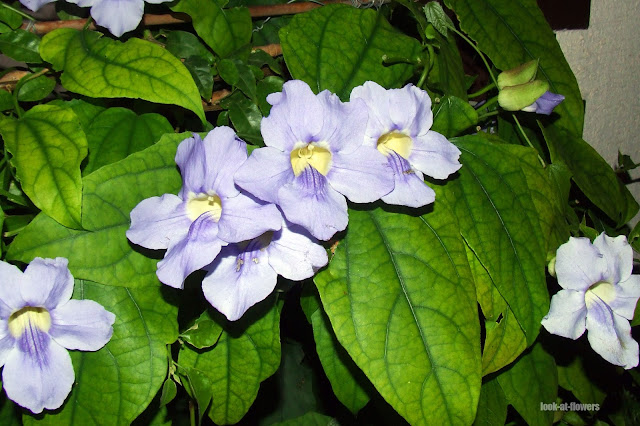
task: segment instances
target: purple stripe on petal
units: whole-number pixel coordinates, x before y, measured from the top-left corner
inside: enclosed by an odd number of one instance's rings
[[[394,179],[395,185],[393,190],[388,194],[381,198],[385,203],[397,205],[403,205],[411,207],[420,207],[434,202],[435,198],[435,192],[428,186],[424,182],[421,172],[413,170],[408,161],[396,153],[392,151],[388,157],[388,161],[394,171]]]
[[[27,350],[22,350],[18,347],[10,353],[5,364],[2,375],[3,385],[8,397],[18,404],[37,414],[44,409],[55,409],[60,407],[67,397],[74,381],[74,371],[68,351],[50,339],[48,335],[37,330],[37,340],[30,342],[23,341],[19,346]]]
[[[208,214],[203,214],[193,222],[186,237],[169,247],[163,260],[158,263],[157,275],[160,281],[165,284],[177,288],[182,288],[185,278],[193,272],[211,263],[218,254],[223,244],[227,245],[218,238],[218,224],[210,218]]]
[[[287,220],[305,228],[315,237],[322,240],[327,240],[337,232],[345,229],[348,222],[347,206],[346,199],[329,185],[325,177],[312,167],[307,167],[292,183],[281,188],[278,194],[279,205]]]

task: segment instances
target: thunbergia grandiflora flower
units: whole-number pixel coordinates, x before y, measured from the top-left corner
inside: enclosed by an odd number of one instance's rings
[[[431,101],[427,92],[410,84],[401,89],[385,89],[376,83],[368,80],[364,85],[353,88],[350,100],[363,99],[369,109],[369,119],[366,132],[366,145],[373,147],[385,155],[390,166],[389,179],[395,182],[394,190],[381,198],[385,203],[415,207],[420,207],[433,202],[435,198],[435,192],[424,183],[423,174],[438,179],[445,179],[461,167],[459,160],[461,152],[442,135],[430,129],[433,122],[433,116],[431,110]]]
[[[317,270],[328,262],[327,251],[314,240],[302,227],[285,222],[279,231],[265,233],[261,236],[250,241],[226,246],[213,263],[205,268],[208,272],[202,284],[204,294],[208,301],[231,321],[239,319],[250,307],[266,298],[275,289],[278,274],[290,280],[302,280],[313,276]]]
[[[145,2],[155,4],[166,2],[171,0],[67,0],[68,2],[76,4],[81,7],[91,7],[90,12],[91,16],[97,24],[108,29],[114,35],[118,37],[127,32],[134,30],[139,24],[143,15]],[[36,11],[45,4],[55,1],[56,0],[20,0],[20,2],[32,11]]]
[[[595,352],[611,363],[629,369],[638,365],[639,351],[638,343],[632,338],[629,321],[633,318],[636,304],[640,295],[640,275],[632,275],[633,252],[624,235],[612,238],[603,233],[598,236],[592,244],[588,238],[572,238],[557,250],[555,269],[558,282],[563,289],[553,296],[549,313],[542,319],[542,324],[550,333],[577,340],[587,330],[587,338]]]
[[[337,96],[326,90],[316,96],[305,82],[292,80],[284,84],[282,92],[270,94],[266,99],[272,106],[270,114],[261,121],[261,130],[266,147],[254,150],[245,164],[241,166],[235,176],[235,182],[241,187],[264,201],[277,204],[288,221],[302,226],[318,239],[327,240],[336,232],[346,229],[348,220],[346,198],[357,203],[373,202],[393,190],[393,182],[386,178],[390,168],[385,158],[375,148],[363,144],[368,114],[363,101],[342,103]]]
[[[67,267],[68,261],[64,258],[49,259],[35,258],[23,272],[13,265],[0,261],[0,365],[4,366],[2,374],[2,385],[11,400],[35,413],[39,413],[44,409],[55,409],[61,406],[70,392],[75,379],[71,358],[67,350],[97,351],[109,341],[112,335],[115,315],[105,310],[100,304],[90,300],[71,300],[74,280]]]
[[[157,275],[161,282],[176,288],[182,288],[184,279],[191,273],[211,263],[218,254],[223,246],[255,238],[268,231],[281,229],[282,216],[275,206],[264,203],[239,190],[234,184],[233,176],[237,169],[247,158],[246,143],[238,138],[230,127],[217,127],[207,134],[203,141],[198,134],[181,142],[177,150],[175,160],[182,174],[183,185],[179,195],[168,194],[143,200],[131,212],[131,225],[126,235],[131,242],[150,249],[167,249],[164,259],[158,263]]]

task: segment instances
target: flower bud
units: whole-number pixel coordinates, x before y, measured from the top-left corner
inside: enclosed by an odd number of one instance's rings
[[[548,91],[549,83],[541,80],[533,80],[533,81],[526,83],[513,86],[508,86],[501,89],[498,95],[498,102],[501,107],[508,111],[518,111],[531,106],[543,95]]]
[[[509,86],[515,86],[531,82],[534,80],[537,72],[539,60],[537,59],[528,62],[510,70],[504,71],[499,74],[497,78],[497,83],[499,90]]]

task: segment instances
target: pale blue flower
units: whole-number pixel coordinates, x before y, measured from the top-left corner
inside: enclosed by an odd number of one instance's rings
[[[290,280],[301,280],[312,277],[316,271],[328,262],[326,250],[315,241],[302,227],[284,222],[280,231],[270,232],[250,241],[225,247],[215,261],[205,268],[208,272],[202,283],[203,292],[208,301],[231,321],[239,319],[250,307],[266,298],[275,289],[278,274]]]
[[[10,399],[35,413],[39,413],[44,409],[52,410],[60,407],[71,390],[75,378],[71,360],[67,350],[97,351],[111,339],[115,317],[96,302],[89,300],[71,300],[74,279],[67,267],[68,261],[63,258],[49,259],[35,258],[23,272],[13,265],[0,261],[0,365],[4,366],[2,374],[2,386]]]
[[[369,121],[367,126],[365,145],[375,148],[386,156],[391,169],[386,178],[394,183],[394,190],[382,197],[383,201],[390,204],[420,207],[433,202],[435,198],[435,192],[424,183],[423,174],[438,179],[445,179],[461,167],[459,161],[460,151],[441,134],[430,130],[433,120],[429,95],[424,91],[410,84],[400,89],[385,89],[375,82],[370,81],[353,89],[350,100],[363,99],[369,109]]]
[[[636,304],[640,296],[640,275],[632,275],[633,252],[624,236],[612,238],[603,233],[596,238],[592,244],[588,238],[572,238],[558,249],[555,264],[555,271],[559,285],[564,289],[553,296],[549,313],[542,319],[542,324],[550,333],[577,340],[587,329],[587,338],[595,352],[611,363],[629,369],[638,365],[639,351],[638,343],[632,338],[629,321],[633,318]]]
[[[530,112],[534,112],[540,114],[549,115],[553,112],[554,108],[562,102],[566,98],[562,95],[553,93],[549,91],[547,91],[542,95],[532,104],[522,109],[522,111]]]
[[[267,147],[256,149],[235,175],[235,182],[241,187],[261,199],[279,206],[288,221],[302,226],[318,239],[327,240],[336,232],[346,229],[348,220],[346,198],[357,203],[373,202],[393,190],[393,182],[384,177],[390,172],[386,159],[375,148],[363,145],[367,119],[367,109],[361,101],[342,103],[337,96],[325,90],[316,96],[305,82],[292,80],[285,83],[282,92],[270,94],[266,100],[273,106],[269,116],[261,121],[261,131]]]
[[[254,238],[270,230],[277,230],[281,227],[282,216],[275,206],[264,203],[239,190],[234,184],[233,175],[247,157],[246,143],[235,136],[235,132],[230,127],[216,127],[203,140],[196,134],[180,143],[175,158],[182,175],[183,185],[179,195],[168,194],[143,200],[131,212],[131,225],[126,235],[131,242],[150,249],[167,249],[164,259],[158,263],[157,275],[161,282],[176,288],[182,288],[184,279],[191,273],[211,263],[225,245]]]

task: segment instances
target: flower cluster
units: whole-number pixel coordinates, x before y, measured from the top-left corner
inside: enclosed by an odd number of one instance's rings
[[[558,282],[563,289],[553,296],[549,313],[542,319],[542,324],[550,333],[576,340],[587,330],[587,338],[594,351],[611,363],[629,369],[638,365],[639,357],[639,345],[631,336],[631,329],[629,320],[633,319],[635,307],[640,296],[640,275],[632,275],[633,252],[624,235],[612,238],[603,233],[596,238],[592,244],[588,238],[572,238],[558,249],[554,267]]]
[[[112,335],[115,316],[96,302],[89,300],[70,300],[73,292],[73,278],[67,267],[68,261],[63,258],[49,259],[35,258],[23,272],[13,265],[0,261],[0,316],[0,366],[4,366],[2,374],[2,385],[8,397],[17,403],[35,413],[39,413],[44,409],[55,409],[61,406],[70,392],[75,379],[72,363],[67,350],[97,351],[109,341]]]
[[[114,35],[118,37],[125,33],[133,30],[137,27],[141,20],[144,12],[144,3],[158,4],[171,0],[67,0],[68,2],[76,4],[81,7],[91,7],[90,11],[91,17],[95,20],[97,24],[106,28]],[[36,11],[46,4],[57,0],[20,0],[21,3],[32,11]]]
[[[337,232],[345,229],[348,222],[347,200],[358,203],[369,203],[380,199],[391,204],[419,207],[434,201],[434,192],[424,183],[423,174],[443,180],[460,168],[460,151],[443,136],[430,130],[432,122],[431,103],[427,93],[411,85],[400,89],[386,90],[372,81],[354,89],[349,102],[344,103],[335,95],[326,90],[316,95],[305,82],[293,80],[284,84],[282,92],[270,94],[266,99],[272,106],[270,115],[262,120],[261,130],[266,146],[254,150],[247,159],[246,144],[228,127],[217,127],[202,140],[196,135],[181,142],[175,158],[183,176],[183,187],[178,195],[169,194],[144,200],[133,209],[127,236],[131,242],[152,249],[167,249],[165,257],[158,265],[157,274],[161,282],[180,289],[187,275],[199,269],[207,270],[202,286],[206,299],[230,320],[239,319],[249,307],[262,300],[274,289],[278,275],[294,280],[309,278],[328,261],[326,252],[317,240],[328,240]]]

